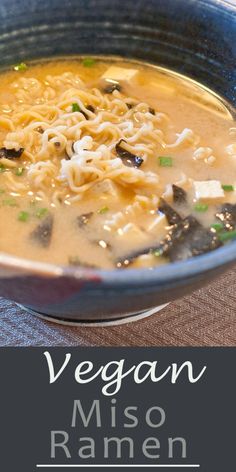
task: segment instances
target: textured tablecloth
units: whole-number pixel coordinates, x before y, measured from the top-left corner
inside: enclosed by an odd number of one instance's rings
[[[47,322],[33,316],[21,309],[13,302],[0,298],[0,346],[236,346],[236,268],[227,273],[210,285],[170,304],[161,311],[144,320],[119,326],[107,327],[67,327]]]

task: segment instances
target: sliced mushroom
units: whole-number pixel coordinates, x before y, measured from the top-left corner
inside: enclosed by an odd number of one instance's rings
[[[187,195],[186,191],[182,188],[174,184],[172,185],[173,195],[173,199],[174,203],[181,204],[185,204],[187,200]]]
[[[150,107],[149,108],[149,113],[152,113],[150,114],[155,115],[155,113],[156,113],[154,108]]]
[[[182,220],[181,216],[162,198],[161,197],[159,206],[158,208],[160,212],[164,213],[166,217],[169,224],[172,225],[177,224],[175,223],[180,223]]]
[[[116,147],[115,147],[117,155],[121,158],[124,164],[129,167],[133,167],[138,168],[142,165],[143,161],[143,160],[141,157],[137,156],[130,152],[124,149],[121,145],[122,142],[126,143],[125,142],[122,138],[116,145]]]
[[[118,83],[110,83],[103,89],[104,93],[110,94],[114,92],[113,91],[117,90],[117,91],[121,92],[122,90],[122,88],[120,84]]]
[[[20,148],[17,150],[13,148],[14,149],[8,149],[4,147],[0,148],[0,159],[2,158],[11,159],[20,158],[24,151],[24,148]]]
[[[221,246],[222,244],[217,234],[202,226],[192,215],[187,217],[180,223],[173,227],[168,234],[162,244],[163,255],[168,256],[171,262],[183,260],[209,252]]]
[[[216,213],[216,218],[220,220],[223,224],[226,231],[231,231],[235,229],[236,229],[236,204],[226,203],[221,206],[220,210]]]
[[[53,228],[53,217],[50,213],[49,215],[45,217],[43,221],[32,231],[30,235],[30,239],[34,241],[42,247],[45,248],[49,247],[51,240]]]
[[[78,225],[80,228],[84,228],[86,226],[93,215],[93,212],[90,212],[83,214],[77,217],[77,221]]]
[[[79,257],[75,256],[69,256],[68,258],[68,262],[70,266],[79,267],[89,268],[92,269],[97,269],[98,267],[98,266],[81,261],[81,259]]]
[[[93,114],[95,112],[95,108],[91,105],[89,105],[85,108],[87,108],[87,110],[91,111]]]

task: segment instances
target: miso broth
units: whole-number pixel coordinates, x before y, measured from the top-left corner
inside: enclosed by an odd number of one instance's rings
[[[196,256],[217,248],[236,237],[236,125],[228,107],[221,99],[196,82],[167,70],[142,63],[111,58],[76,58],[43,61],[39,63],[20,64],[0,74],[0,251],[24,258],[50,263],[113,269],[125,267],[151,267]]]

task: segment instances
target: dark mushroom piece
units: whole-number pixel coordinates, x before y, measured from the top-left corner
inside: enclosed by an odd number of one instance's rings
[[[149,113],[152,113],[150,114],[155,115],[155,109],[151,107],[149,107]]]
[[[89,105],[85,108],[87,108],[87,110],[92,111],[90,112],[95,113],[95,108],[91,105]]]
[[[51,241],[53,226],[53,217],[50,213],[49,215],[45,217],[43,221],[32,231],[29,238],[38,244],[42,247],[45,248],[49,247]]]
[[[217,234],[208,229],[203,227],[194,217],[190,215],[183,220],[182,223],[178,224],[170,231],[161,245],[164,255],[169,257],[171,262],[180,261],[209,252],[223,245],[222,244]]]
[[[74,146],[75,142],[74,141],[71,145],[71,149],[72,153],[75,153],[75,149]],[[70,160],[71,158],[71,156],[66,152],[65,156],[66,160]]]
[[[80,228],[84,228],[86,226],[93,215],[93,212],[89,212],[84,214],[83,214],[77,217],[77,223]]]
[[[120,92],[122,91],[122,88],[120,84],[118,83],[110,83],[108,84],[107,84],[105,88],[104,87],[103,92],[107,94],[111,94],[116,90]]]
[[[126,255],[117,258],[116,263],[117,268],[125,268],[127,267],[139,257],[141,256],[150,254],[155,253],[156,250],[158,250],[159,246],[154,246],[156,245],[152,246],[148,246],[147,248],[143,248],[135,251],[135,250],[125,254]]]
[[[235,229],[236,229],[236,204],[226,203],[221,206],[220,210],[215,214],[216,218],[220,220],[223,224],[226,231],[231,231]]]
[[[126,141],[122,139],[116,144],[115,149],[117,154],[122,160],[125,165],[129,167],[133,167],[138,168],[142,165],[143,161],[143,160],[141,157],[137,156],[130,152],[124,149],[121,145],[122,142],[126,143],[124,142]]]
[[[160,203],[158,209],[158,210],[165,215],[169,225],[173,225],[182,221],[182,219],[180,215],[162,198],[160,199]]]
[[[9,159],[9,160],[17,158],[20,158],[24,151],[24,148],[20,148],[17,150],[13,148],[14,149],[8,149],[4,147],[0,148],[0,159],[3,158]]]
[[[80,109],[80,113],[84,115],[82,116],[84,116],[86,120],[89,120],[89,116],[88,115],[85,111],[81,110]],[[94,113],[95,111],[94,107],[91,105],[89,105],[85,108],[88,110]]]
[[[39,134],[43,134],[44,133],[44,129],[40,126],[39,125],[36,129],[35,127],[35,131],[39,133]]]
[[[77,267],[81,267],[93,269],[98,269],[98,266],[91,264],[87,264],[89,263],[82,262],[80,258],[76,256],[69,256],[68,259],[68,264],[71,266]]]
[[[174,184],[172,185],[173,195],[173,199],[174,203],[179,204],[185,204],[187,200],[187,194],[185,190],[178,186]]]

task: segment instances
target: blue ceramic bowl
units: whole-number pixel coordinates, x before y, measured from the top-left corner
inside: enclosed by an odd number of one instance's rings
[[[0,0],[0,65],[5,66],[27,60],[51,56],[73,54],[101,54],[118,55],[147,61],[170,68],[195,79],[208,86],[224,97],[234,106],[236,98],[236,5],[234,1],[218,0],[81,0]],[[236,259],[236,241],[213,252],[184,262],[169,264],[153,270],[137,270],[101,271],[65,268],[32,262],[4,255],[0,255],[0,295],[14,300],[40,313],[66,320],[105,320],[124,317],[130,314],[141,312],[181,296],[205,284],[232,265]]]

